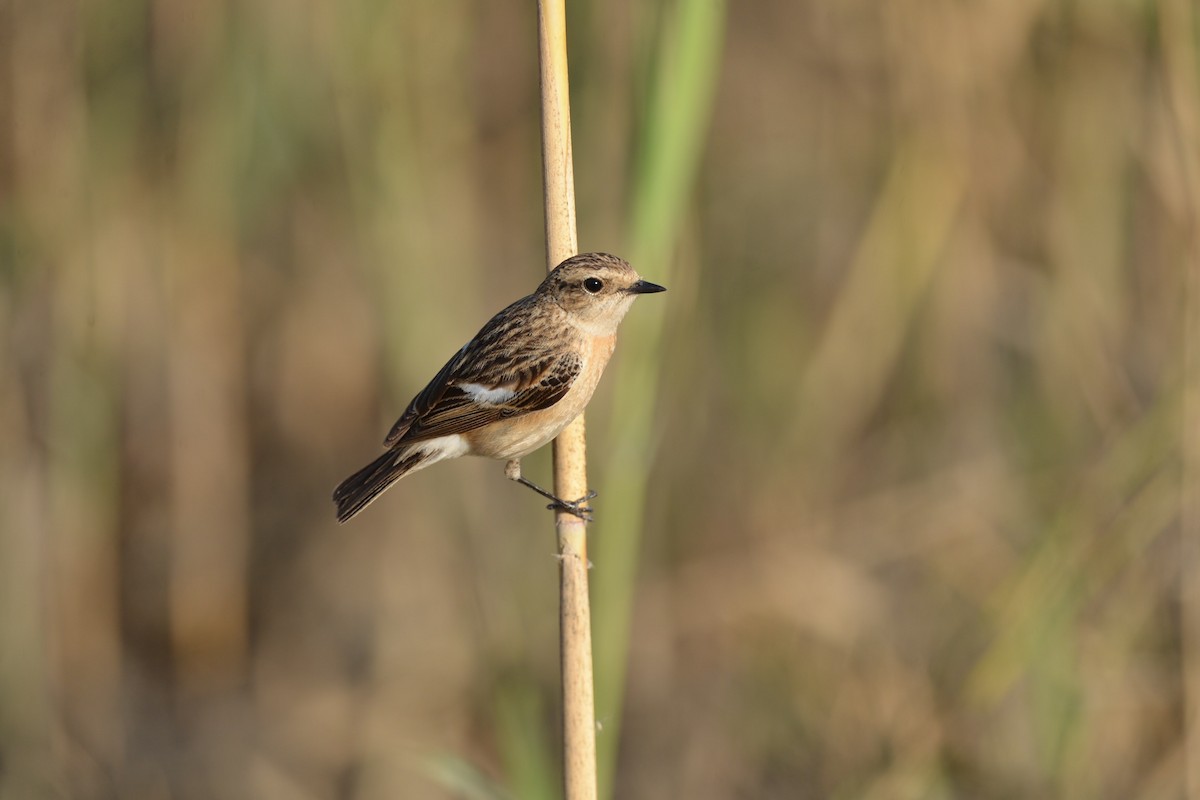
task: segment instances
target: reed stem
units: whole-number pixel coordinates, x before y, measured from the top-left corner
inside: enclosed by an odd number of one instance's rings
[[[560,631],[562,686],[564,761],[564,796],[569,800],[594,800],[597,795],[595,747],[595,724],[586,530],[584,521],[561,510],[556,516],[560,573]],[[564,0],[541,0],[538,5],[545,219],[548,270],[577,252],[570,118]],[[582,414],[557,437],[553,446],[555,495],[568,498],[582,497],[587,491],[585,430]]]

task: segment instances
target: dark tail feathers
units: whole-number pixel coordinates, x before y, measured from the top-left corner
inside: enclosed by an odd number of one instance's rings
[[[392,484],[419,466],[430,456],[426,452],[418,451],[390,450],[342,482],[334,491],[333,498],[337,508],[337,517],[340,523],[344,523],[361,511]]]

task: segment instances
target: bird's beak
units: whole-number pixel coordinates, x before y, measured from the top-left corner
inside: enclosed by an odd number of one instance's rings
[[[628,288],[628,292],[635,294],[643,294],[663,292],[667,290],[665,287],[643,280],[638,280]]]

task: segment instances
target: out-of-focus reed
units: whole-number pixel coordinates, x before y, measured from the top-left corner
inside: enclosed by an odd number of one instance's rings
[[[1187,270],[1196,270],[1196,11],[1184,2],[766,2],[744,7],[681,0],[661,5],[583,3],[569,7],[581,248],[618,250],[670,289],[660,307],[636,306],[590,413],[591,481],[600,494],[593,544],[601,742],[613,797],[1185,797],[1185,685],[1196,685],[1194,579],[1179,543],[1195,526],[1194,454],[1181,447],[1184,417],[1194,418],[1195,350],[1185,331]],[[545,512],[486,463],[460,460],[411,477],[349,527],[334,526],[328,491],[369,455],[403,404],[489,314],[532,288],[543,274],[534,28],[531,10],[465,3],[222,4],[145,0],[80,6],[22,0],[0,8],[0,798],[554,796],[556,566]]]
[[[684,223],[708,132],[712,101],[722,57],[725,3],[720,0],[684,0],[667,8],[657,36],[649,40],[644,84],[649,86],[633,148],[625,251],[633,262],[674,289],[670,303],[685,309],[697,282],[694,269],[674,270],[679,233]],[[593,577],[595,601],[597,712],[605,733],[599,739],[599,766],[604,796],[613,796],[633,610],[648,497],[653,495],[652,467],[659,444],[658,421],[667,410],[660,407],[658,384],[663,359],[662,328],[668,312],[660,308],[634,316],[623,336],[633,342],[612,373],[614,398],[608,422],[604,515],[594,540],[593,559],[599,566]],[[686,319],[683,310],[672,318]]]

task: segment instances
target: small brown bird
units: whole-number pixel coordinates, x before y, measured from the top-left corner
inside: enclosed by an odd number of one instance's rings
[[[553,501],[547,508],[564,510],[589,521],[591,508],[583,504],[596,493],[571,501],[559,498],[522,477],[519,459],[549,442],[584,410],[613,351],[617,327],[638,295],[665,291],[664,287],[646,281],[623,259],[602,252],[574,256],[557,265],[533,293],[513,303],[491,319],[476,336],[459,350],[409,405],[383,442],[390,450],[340,484],[333,493],[339,521],[345,523],[401,477],[445,459],[471,454],[506,460],[505,475]]]

